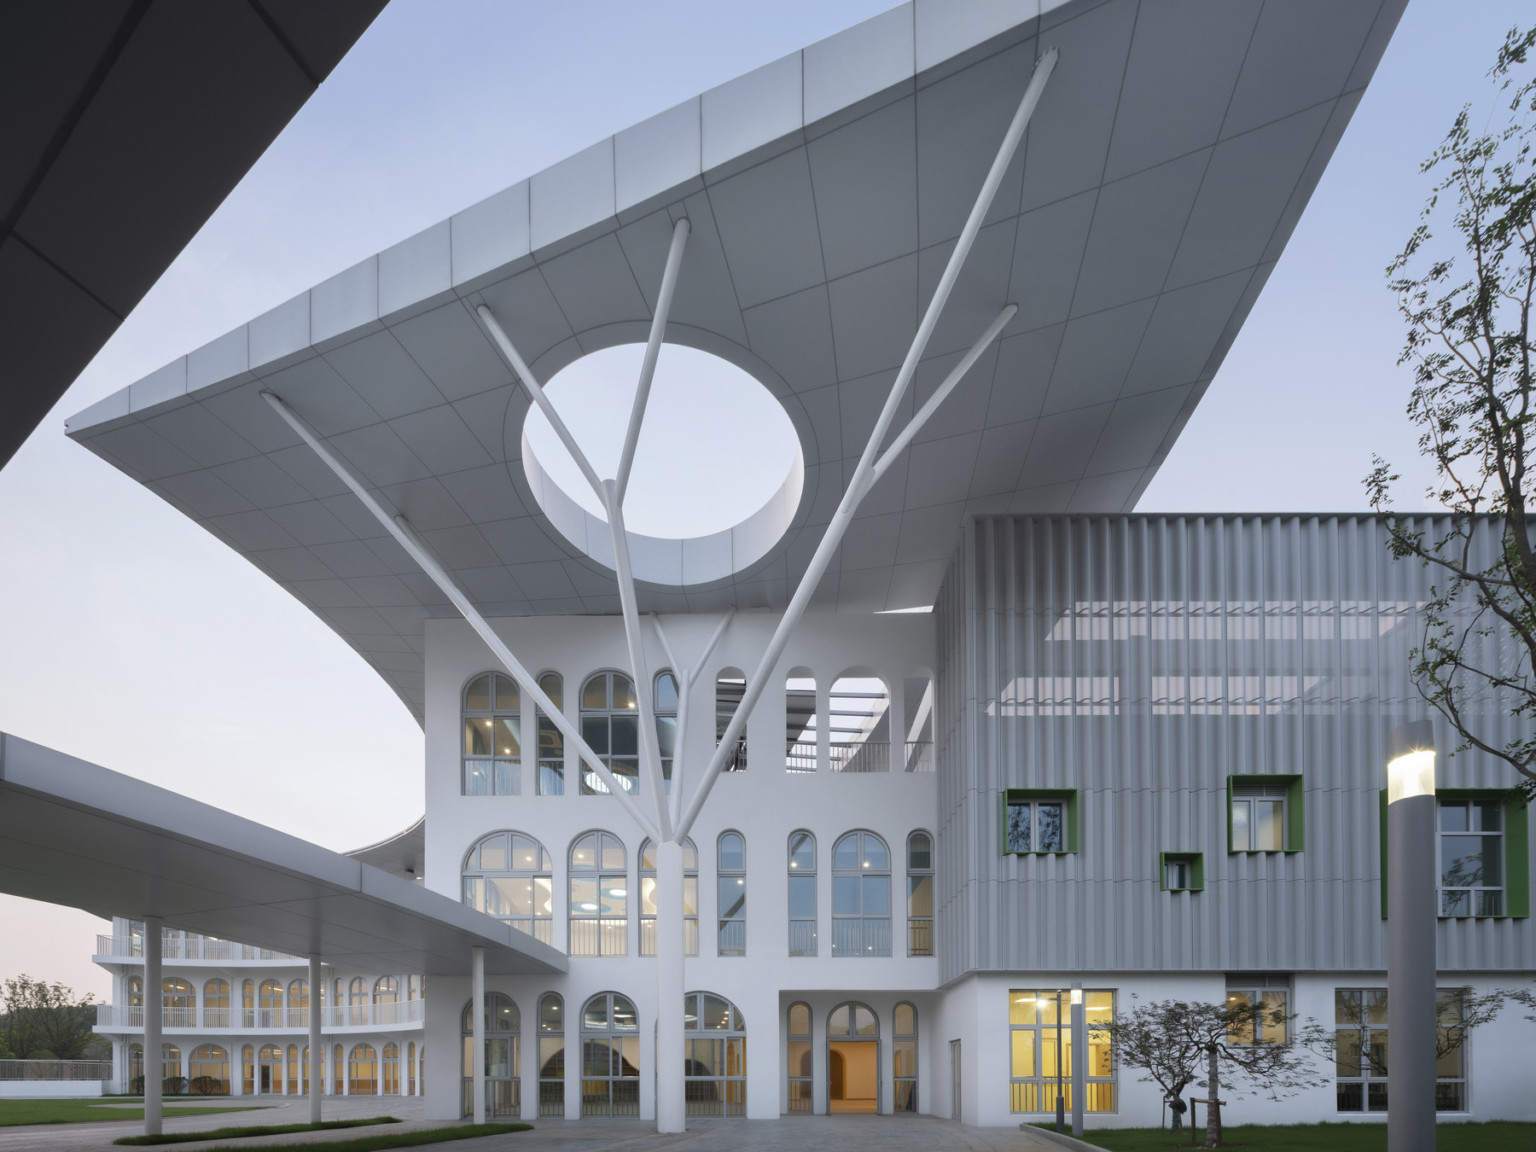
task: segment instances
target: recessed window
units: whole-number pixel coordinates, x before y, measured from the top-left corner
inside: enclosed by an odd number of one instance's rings
[[[621,956],[627,954],[627,926],[628,888],[626,858],[622,842],[613,834],[596,830],[578,837],[571,845],[569,867],[569,954],[573,956]]]
[[[1004,795],[1004,819],[1003,836],[1004,852],[1020,854],[1077,852],[1077,793],[1073,790],[1008,789]]]
[[[1441,916],[1504,916],[1505,825],[1503,807],[1497,799],[1440,800],[1439,806],[1438,865]]]
[[[1160,888],[1165,891],[1176,892],[1187,891],[1191,892],[1204,890],[1204,872],[1203,853],[1162,853],[1159,859],[1160,869]]]
[[[1304,848],[1304,807],[1303,776],[1294,775],[1234,775],[1228,777],[1228,851],[1233,853],[1246,852],[1295,852]]]
[[[474,678],[464,690],[462,720],[463,736],[462,795],[520,795],[521,737],[520,694],[515,680],[497,673],[485,673]]]
[[[507,922],[514,928],[546,944],[552,943],[553,868],[551,855],[538,841],[522,833],[499,831],[482,838],[468,852],[463,863],[461,897],[463,903],[479,911]]]
[[[917,831],[909,836],[907,846],[907,874],[908,956],[933,956],[933,858],[932,839],[927,832]]]
[[[833,883],[832,956],[891,956],[890,899],[890,854],[883,839],[869,831],[855,831],[840,837],[833,849]]]
[[[788,846],[788,927],[789,931],[788,952],[791,957],[816,956],[817,948],[816,843],[813,833],[805,830],[797,830],[790,835]]]
[[[744,839],[739,832],[729,831],[721,835],[718,842],[718,863],[717,870],[718,956],[744,956],[746,952],[746,904],[747,896]]]
[[[634,795],[639,788],[638,707],[633,680],[619,672],[600,672],[589,678],[583,687],[581,697],[581,733],[584,740],[626,791]],[[581,794],[608,794],[609,786],[585,765],[581,773]]]

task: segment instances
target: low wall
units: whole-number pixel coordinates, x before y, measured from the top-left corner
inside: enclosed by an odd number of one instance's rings
[[[0,1099],[94,1097],[103,1095],[104,1084],[100,1081],[24,1080],[0,1080]]]

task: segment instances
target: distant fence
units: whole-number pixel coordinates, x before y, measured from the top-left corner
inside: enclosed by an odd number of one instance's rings
[[[113,1063],[109,1060],[32,1060],[0,1059],[0,1081],[109,1081],[113,1074]]]

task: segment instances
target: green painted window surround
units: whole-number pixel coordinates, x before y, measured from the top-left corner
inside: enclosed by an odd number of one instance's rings
[[[1003,854],[1024,855],[1052,855],[1075,854],[1079,849],[1079,808],[1078,791],[1074,789],[1011,788],[1003,791],[999,814],[999,842],[1003,846]],[[1036,800],[1057,800],[1065,802],[1066,847],[1064,851],[1047,851],[1011,852],[1006,846],[1008,841],[1007,832],[1008,805],[1012,802],[1031,801]]]
[[[1505,843],[1506,911],[1499,915],[1449,916],[1436,914],[1439,920],[1528,918],[1530,914],[1530,822],[1528,805],[1522,797],[1501,790],[1437,788],[1436,799],[1453,801],[1482,800],[1501,800],[1505,818]],[[1379,809],[1380,915],[1382,920],[1388,919],[1388,848],[1387,789],[1379,789]],[[1440,832],[1437,809],[1436,836]]]
[[[1191,878],[1189,887],[1171,890],[1195,892],[1204,891],[1205,883],[1204,852],[1164,852],[1159,855],[1158,871],[1160,891],[1169,891],[1166,866],[1170,861],[1190,863]]]
[[[1245,788],[1286,787],[1286,825],[1283,851],[1287,853],[1304,851],[1305,837],[1305,816],[1303,778],[1302,774],[1237,774],[1227,776],[1226,826],[1227,830],[1227,852],[1235,855],[1239,851],[1233,848],[1232,803],[1235,790]],[[1243,853],[1273,851],[1264,849],[1246,849]]]

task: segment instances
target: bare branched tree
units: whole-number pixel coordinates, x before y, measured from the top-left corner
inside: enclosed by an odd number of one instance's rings
[[[1101,1029],[1110,1035],[1113,1055],[1119,1063],[1146,1071],[1144,1079],[1156,1081],[1170,1098],[1178,1098],[1191,1082],[1207,1088],[1206,1148],[1221,1147],[1222,1120],[1218,1101],[1222,1092],[1262,1090],[1272,1099],[1284,1098],[1305,1087],[1326,1083],[1315,1068],[1312,1050],[1326,1044],[1329,1033],[1311,1021],[1298,1026],[1296,1016],[1282,1007],[1235,1001],[1219,1004],[1170,1000],[1139,1005],[1133,996],[1133,1006]],[[1285,1037],[1279,1042],[1265,1037]]]
[[[1498,130],[1477,134],[1467,105],[1421,170],[1440,177],[1409,241],[1386,271],[1409,331],[1399,363],[1412,365],[1415,378],[1406,412],[1420,430],[1419,450],[1433,462],[1437,475],[1428,497],[1451,513],[1451,528],[1437,535],[1390,511],[1390,484],[1399,478],[1379,456],[1366,483],[1373,509],[1386,514],[1394,556],[1417,558],[1435,573],[1412,670],[1419,693],[1452,725],[1464,749],[1477,749],[1510,765],[1527,797],[1536,795],[1536,649],[1536,556],[1530,523],[1533,399],[1531,310],[1536,283],[1536,84],[1527,63],[1536,39],[1535,28],[1509,32],[1490,73],[1508,107],[1508,119]],[[1499,729],[1507,712],[1526,722],[1507,740]],[[1431,231],[1449,214],[1449,237]]]

